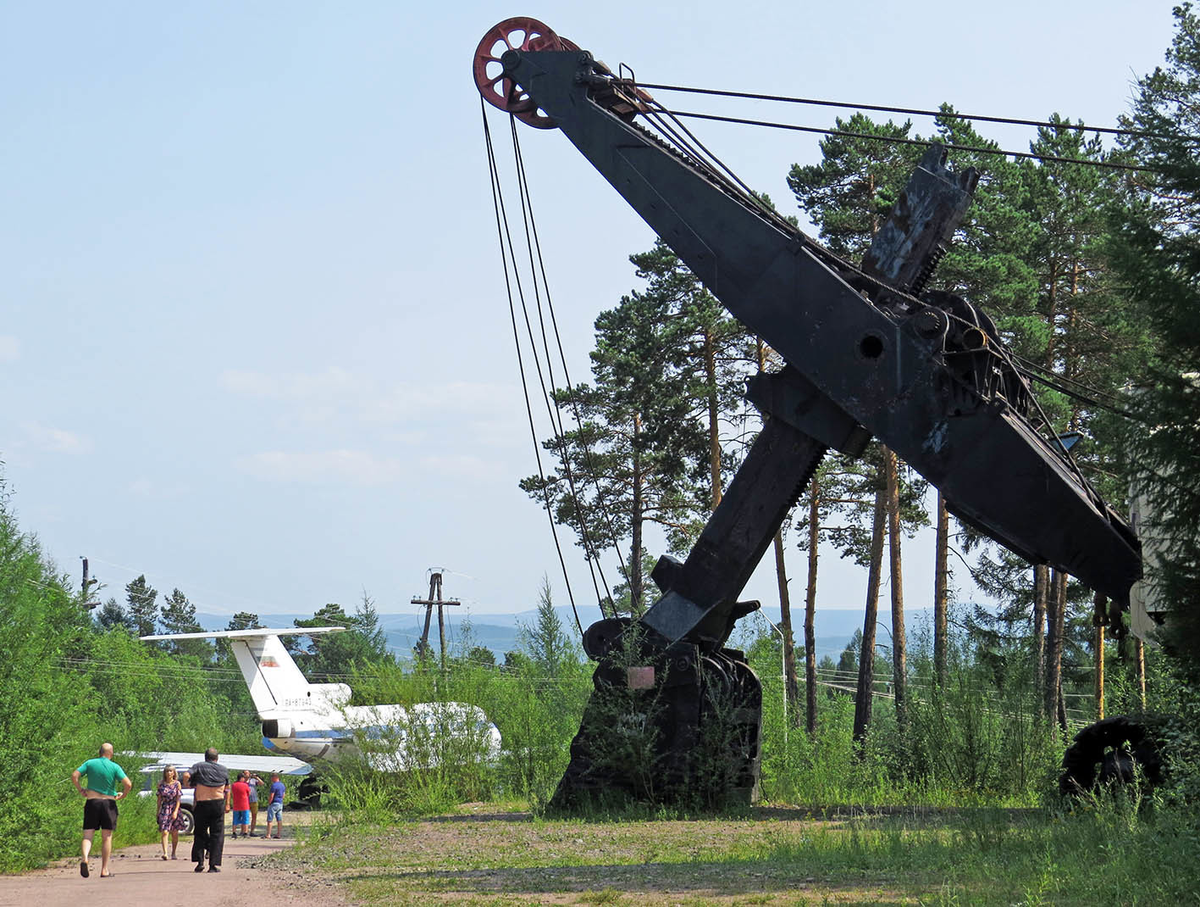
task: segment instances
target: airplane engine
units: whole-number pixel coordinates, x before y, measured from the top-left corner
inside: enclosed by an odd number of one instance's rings
[[[287,719],[267,719],[262,722],[262,736],[269,739],[289,738],[294,736],[295,730],[291,721]]]

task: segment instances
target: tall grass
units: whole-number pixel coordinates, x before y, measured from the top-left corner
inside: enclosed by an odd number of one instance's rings
[[[550,799],[569,758],[569,744],[576,731],[590,688],[590,674],[580,662],[568,664],[554,678],[543,675],[532,662],[507,669],[456,661],[446,673],[421,666],[412,671],[395,664],[377,665],[362,672],[351,682],[356,694],[366,701],[397,703],[408,706],[418,703],[461,703],[479,707],[500,730],[504,744],[498,759],[489,759],[483,737],[465,732],[451,721],[442,726],[397,727],[371,739],[358,741],[362,756],[323,767],[331,801],[346,809],[373,818],[388,812],[403,815],[419,815],[439,811],[468,800],[520,799],[539,807]],[[381,773],[375,770],[390,754],[406,750],[412,764],[403,771]]]

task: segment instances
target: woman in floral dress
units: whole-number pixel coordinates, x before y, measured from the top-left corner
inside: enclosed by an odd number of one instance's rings
[[[177,777],[177,769],[171,765],[163,768],[162,779],[157,788],[157,823],[161,833],[162,859],[167,860],[167,842],[169,834],[172,843],[170,859],[175,859],[180,829],[185,827],[180,812],[182,793],[182,787]]]

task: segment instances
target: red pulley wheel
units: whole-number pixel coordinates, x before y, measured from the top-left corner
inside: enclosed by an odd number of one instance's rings
[[[560,37],[543,23],[530,17],[509,18],[490,29],[478,45],[473,61],[473,74],[476,85],[484,99],[496,107],[537,128],[554,128],[556,124],[549,116],[539,111],[528,94],[510,79],[504,77],[501,57],[506,50],[535,51],[559,50],[578,51],[579,47],[569,40]]]

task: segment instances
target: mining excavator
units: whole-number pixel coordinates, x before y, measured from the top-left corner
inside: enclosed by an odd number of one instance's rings
[[[926,285],[968,206],[977,178],[974,171],[952,172],[942,147],[930,146],[860,265],[842,260],[769,208],[687,142],[672,141],[644,125],[657,103],[623,68],[617,72],[536,20],[520,16],[493,27],[478,45],[472,68],[484,100],[530,126],[561,131],[737,320],[782,356],[783,369],[751,379],[746,396],[764,415],[764,426],[686,559],[661,557],[651,575],[661,594],[641,617],[603,619],[584,631],[584,649],[595,662],[594,688],[552,804],[566,810],[590,801],[630,795],[662,803],[704,802],[720,806],[754,801],[760,769],[761,687],[742,654],[725,646],[736,621],[758,608],[738,595],[829,448],[858,456],[874,436],[942,492],[956,517],[1031,562],[1052,564],[1123,606],[1141,570],[1139,543],[1130,528],[1091,487],[1045,419],[989,317],[967,299]],[[637,766],[654,765],[650,780]]]

